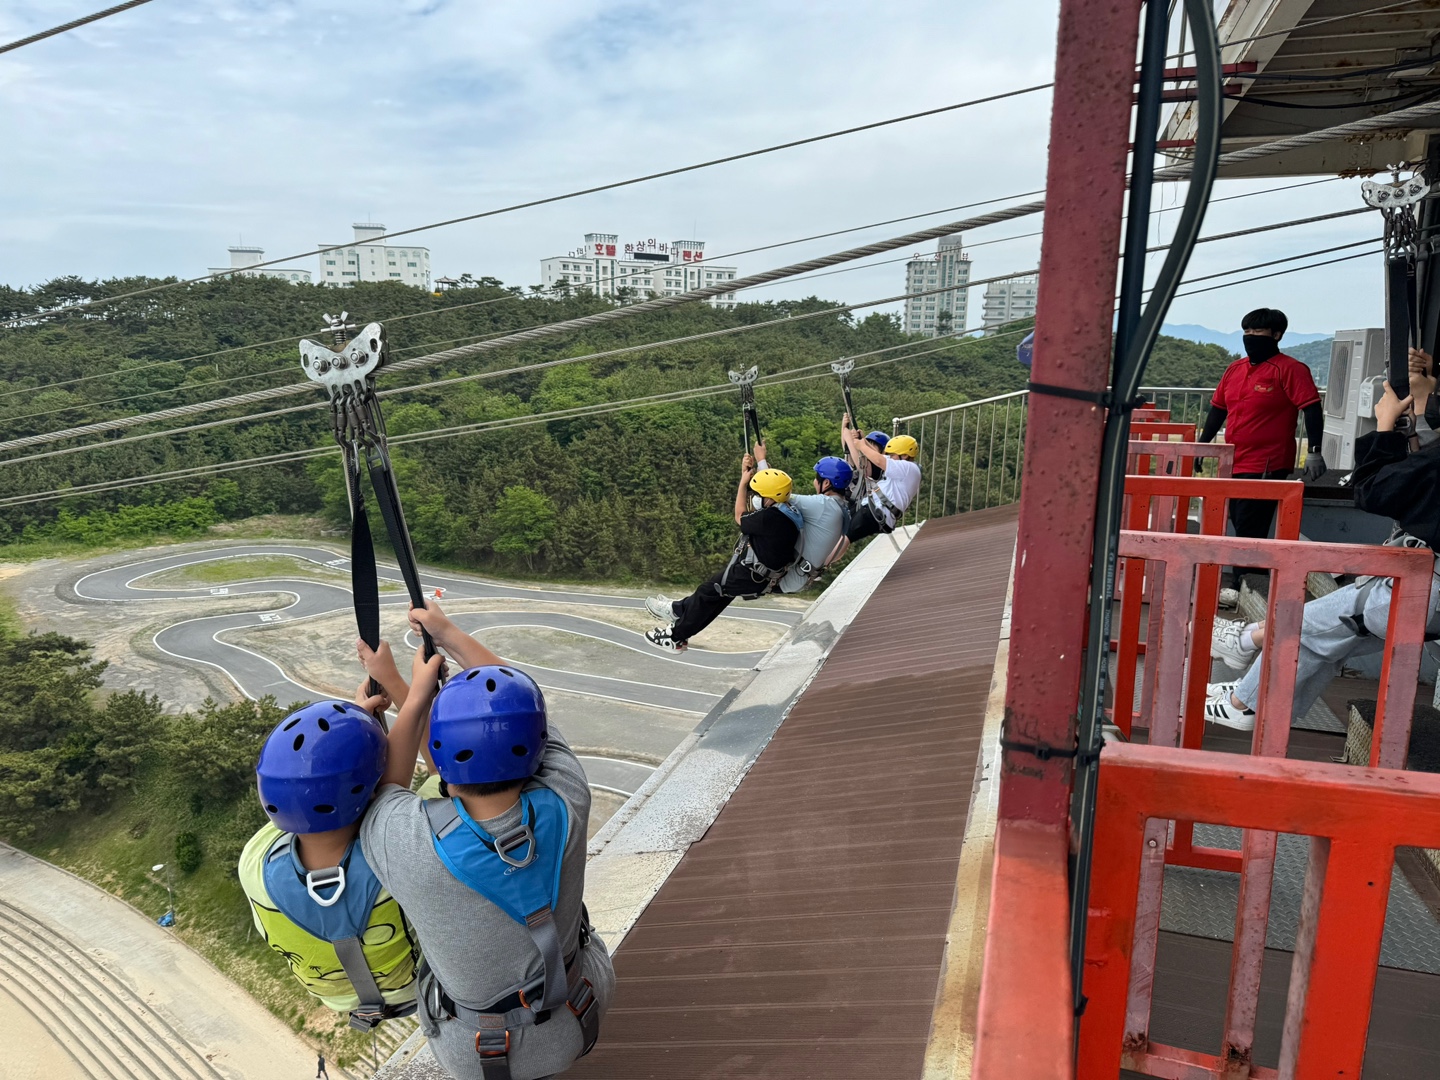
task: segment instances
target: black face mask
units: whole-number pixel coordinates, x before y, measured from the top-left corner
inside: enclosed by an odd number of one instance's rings
[[[1252,363],[1259,363],[1272,358],[1279,353],[1279,344],[1274,338],[1264,335],[1244,334],[1242,339],[1244,348],[1247,356]]]

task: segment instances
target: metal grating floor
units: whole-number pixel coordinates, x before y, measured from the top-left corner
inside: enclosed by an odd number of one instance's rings
[[[920,1078],[928,1038],[1014,547],[1016,509],[1009,506],[928,522],[875,591],[702,840],[691,847],[616,953],[617,995],[599,1044],[566,1077],[663,1078]]]

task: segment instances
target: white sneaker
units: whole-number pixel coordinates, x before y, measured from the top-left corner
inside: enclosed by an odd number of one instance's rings
[[[1211,657],[1221,659],[1231,670],[1244,671],[1254,659],[1259,650],[1251,641],[1249,634],[1245,632],[1248,624],[1237,621],[1216,621],[1212,634]]]
[[[1239,591],[1233,588],[1223,588],[1219,591],[1218,598],[1218,606],[1223,609],[1235,609],[1238,607]]]
[[[1205,715],[1206,721],[1248,733],[1254,730],[1256,720],[1254,711],[1237,707],[1232,703],[1229,690],[1206,699]]]
[[[688,642],[676,641],[672,635],[670,627],[658,627],[645,633],[646,640],[656,647],[662,650],[676,653],[685,651],[688,647]]]
[[[654,617],[672,624],[678,614],[675,610],[675,603],[663,595],[657,595],[646,599],[645,606],[648,612]]]
[[[1207,700],[1220,695],[1225,695],[1228,701],[1229,695],[1233,694],[1238,682],[1232,682],[1207,683],[1206,696]]]

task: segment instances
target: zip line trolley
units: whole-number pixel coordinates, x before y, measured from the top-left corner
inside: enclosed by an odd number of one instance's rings
[[[743,427],[744,450],[747,454],[754,444],[763,442],[755,401],[754,386],[758,376],[758,366],[752,366],[744,372],[728,371],[728,377],[730,382],[738,387],[740,395]]]

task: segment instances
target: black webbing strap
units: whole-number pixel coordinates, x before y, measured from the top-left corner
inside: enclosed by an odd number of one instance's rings
[[[1146,404],[1147,398],[1137,397],[1117,405],[1112,390],[1098,392],[1029,381],[1026,388],[1033,394],[1039,394],[1081,401],[1099,406],[1108,410],[1114,410],[1127,413]]]
[[[367,460],[370,477],[396,560],[409,595],[412,607],[424,608],[424,597],[408,531],[405,525],[398,492],[387,456],[374,452]],[[427,631],[421,628],[426,660],[435,655],[435,647]],[[372,567],[372,582],[375,575]]]
[[[344,450],[344,467],[352,512],[351,533],[351,569],[352,593],[358,634],[372,650],[378,649],[381,640],[380,627],[378,577],[373,543],[359,471],[352,444]],[[373,696],[381,694],[384,689],[372,678],[366,690]]]
[[[1409,348],[1416,342],[1416,284],[1414,259],[1407,253],[1400,253],[1386,260],[1386,318],[1387,368],[1388,380],[1396,395],[1402,399],[1409,395],[1409,373],[1408,358]]]

